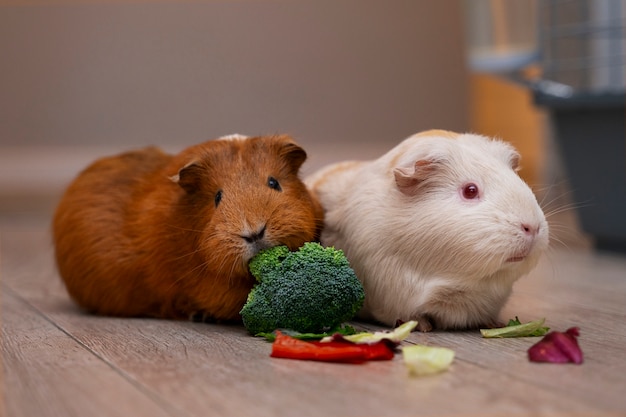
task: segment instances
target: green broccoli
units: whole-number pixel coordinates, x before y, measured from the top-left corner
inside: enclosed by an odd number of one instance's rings
[[[258,282],[249,294],[247,301],[240,313],[245,326],[251,334],[268,333],[280,328],[285,328],[304,333],[317,333],[329,330],[352,318],[362,306],[365,295],[363,287],[350,266],[343,252],[330,247],[326,249],[317,243],[305,243],[299,250],[292,252],[285,246],[278,246],[262,251],[249,262],[249,269]]]

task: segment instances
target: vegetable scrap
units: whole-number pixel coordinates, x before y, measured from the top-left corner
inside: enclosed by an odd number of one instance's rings
[[[544,327],[545,318],[525,323],[521,323],[517,315],[515,319],[510,319],[508,323],[505,327],[489,329],[479,329],[484,338],[495,338],[518,337],[536,337],[545,335],[549,331],[549,327]]]
[[[322,342],[316,341],[306,341],[297,339],[283,334],[277,330],[275,340],[272,345],[271,357],[291,359],[349,363],[362,363],[373,360],[392,360],[395,354],[393,347],[384,341],[371,344],[356,344],[345,341]]]
[[[264,337],[267,341],[272,342],[276,339],[276,332],[279,331],[283,334],[301,340],[320,340],[326,337],[330,337],[336,334],[347,335],[353,335],[359,332],[355,328],[347,324],[343,324],[326,332],[318,333],[304,333],[289,329],[277,329],[272,332],[261,332],[256,334],[257,337]]]
[[[365,295],[363,287],[343,252],[330,247],[324,247],[318,243],[308,242],[296,251],[291,252],[287,246],[277,246],[263,250],[249,261],[249,271],[257,280],[240,312],[244,326],[251,334],[256,335],[272,332],[276,329],[286,328],[303,333],[323,333],[353,318],[363,304]]]
[[[339,333],[335,333],[322,339],[322,342],[335,341],[342,341],[342,340],[358,344],[369,344],[376,343],[383,340],[387,340],[393,344],[398,345],[403,340],[407,338],[417,325],[417,321],[407,321],[391,331],[379,331],[374,333],[366,332],[355,333],[350,335]]]
[[[389,360],[393,359],[397,347],[411,332],[417,325],[417,321],[409,321],[391,331],[381,331],[373,333],[365,332],[357,333],[352,335],[338,332],[319,341],[306,341],[289,335],[280,330],[273,332],[275,338],[272,347],[271,357],[294,359],[352,363],[361,363],[372,360]],[[304,333],[305,337],[311,336]]]
[[[454,358],[455,354],[453,350],[441,347],[432,347],[421,345],[407,346],[402,348],[403,360],[411,375],[419,376],[430,375],[442,372],[448,369]]]
[[[528,353],[529,361],[534,362],[565,363],[581,364],[583,361],[583,354],[578,344],[577,338],[579,335],[579,328],[573,327],[563,332],[553,331],[544,336],[541,340],[529,348]]]

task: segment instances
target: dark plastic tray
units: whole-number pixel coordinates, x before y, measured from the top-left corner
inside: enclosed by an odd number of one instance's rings
[[[549,110],[558,146],[562,154],[583,230],[594,237],[598,248],[626,252],[626,96],[625,92],[593,93],[574,93],[566,97],[551,95],[537,90],[534,95],[535,103]]]

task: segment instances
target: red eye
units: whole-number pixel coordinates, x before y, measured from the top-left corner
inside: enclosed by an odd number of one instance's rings
[[[464,185],[462,190],[462,194],[463,198],[468,200],[475,199],[479,197],[479,189],[477,185],[473,183],[467,183],[469,184]]]

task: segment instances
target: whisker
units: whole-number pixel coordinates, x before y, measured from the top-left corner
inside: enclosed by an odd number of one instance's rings
[[[552,197],[552,199],[546,202],[547,197],[548,198],[549,194],[545,194],[540,203],[540,206],[545,209],[549,208],[555,204],[562,205],[562,201],[564,200],[568,201],[570,200],[569,196],[570,192],[568,192]],[[567,203],[565,204],[569,204],[571,203]]]
[[[544,211],[546,218],[548,218],[561,213],[576,210],[580,208],[592,206],[590,204],[580,203],[570,203],[553,209],[548,211]]]
[[[182,260],[182,259],[190,257],[200,252],[201,250],[198,248],[186,254],[173,258],[171,259],[176,260]]]
[[[570,249],[566,242],[564,241],[560,238],[556,236],[550,236],[550,243],[551,243],[555,242],[559,244],[564,248],[566,249]],[[552,243],[549,247],[551,251],[553,247],[553,246]]]

